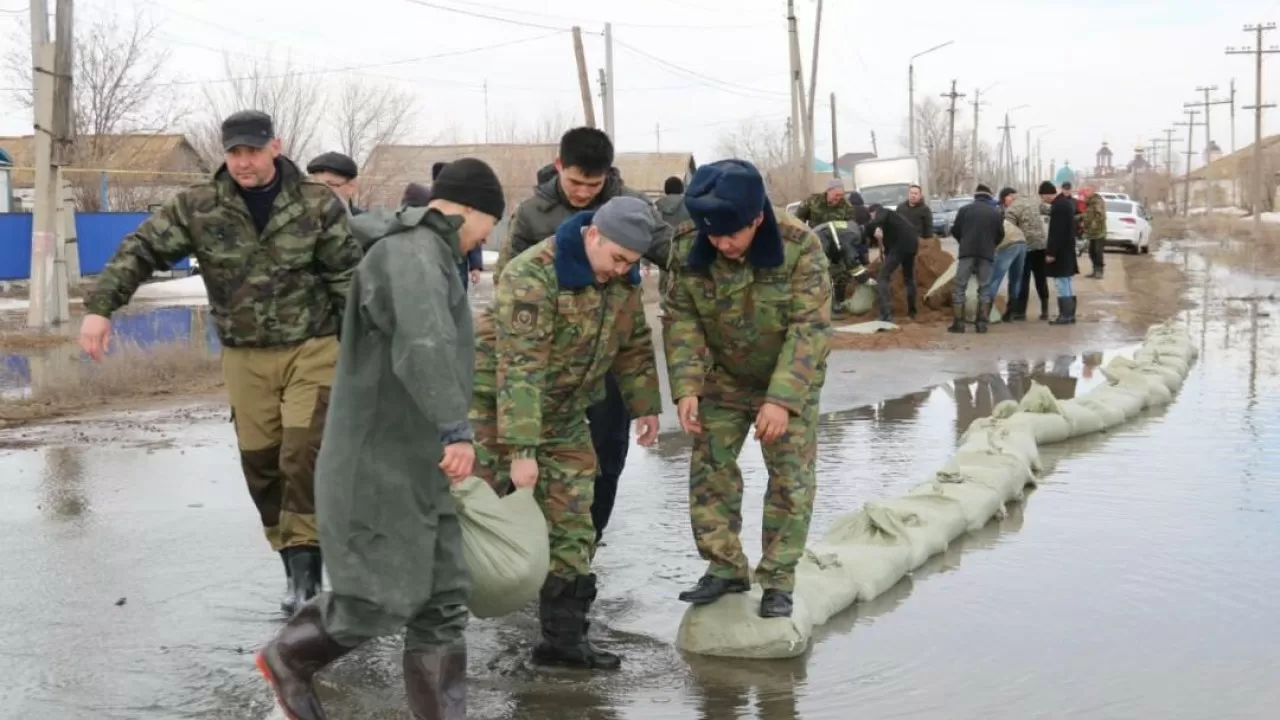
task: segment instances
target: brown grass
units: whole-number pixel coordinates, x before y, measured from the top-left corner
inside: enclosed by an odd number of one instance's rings
[[[31,330],[29,331],[0,331],[0,351],[43,349],[60,347],[76,341],[74,337],[64,333]]]
[[[143,349],[135,345],[122,345],[100,363],[83,360],[79,353],[60,348],[42,354],[32,353],[33,386],[26,397],[0,400],[0,426],[18,425],[116,405],[167,396],[191,396],[209,393],[221,385],[219,356],[210,352],[203,345],[181,342],[153,346]]]

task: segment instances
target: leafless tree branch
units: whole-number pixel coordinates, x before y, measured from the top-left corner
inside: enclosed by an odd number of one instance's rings
[[[359,165],[363,164],[374,147],[387,144],[397,144],[412,131],[415,105],[413,96],[391,85],[373,85],[357,79],[348,79],[342,83],[332,104],[335,108],[332,122],[341,150]]]

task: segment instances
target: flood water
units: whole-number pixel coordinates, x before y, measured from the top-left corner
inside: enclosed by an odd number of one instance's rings
[[[622,673],[589,675],[535,671],[524,660],[537,626],[531,613],[471,624],[471,717],[483,720],[674,720],[904,718],[1275,718],[1280,696],[1274,681],[1280,625],[1274,602],[1280,585],[1280,357],[1274,282],[1225,273],[1186,255],[1197,309],[1179,313],[1203,353],[1174,404],[1109,433],[1041,449],[1048,468],[1040,486],[1005,519],[964,538],[880,598],[838,616],[820,630],[808,655],[788,662],[731,661],[683,656],[673,646],[683,607],[675,595],[702,574],[687,522],[687,439],[665,434],[656,450],[633,449],[614,517],[596,561],[602,592],[596,610],[599,643],[626,656]],[[261,718],[273,716],[269,694],[252,668],[252,652],[279,627],[280,566],[258,534],[223,413],[211,408],[166,421],[139,414],[137,442],[85,432],[74,445],[0,452],[0,576],[7,580],[0,607],[0,718]],[[1069,356],[1010,358],[981,373],[873,405],[827,413],[823,417],[814,536],[868,499],[902,494],[946,462],[962,429],[1006,397],[1018,398],[1033,378],[1067,398],[1103,381],[1092,360]],[[333,718],[402,718],[398,639],[365,647],[324,675],[320,688]],[[748,484],[743,542],[757,559],[764,472],[757,447],[749,443],[741,458]]]

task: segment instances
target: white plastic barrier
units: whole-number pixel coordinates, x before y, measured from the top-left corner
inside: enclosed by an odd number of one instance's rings
[[[868,501],[860,511],[837,518],[822,540],[811,542],[798,566],[792,617],[763,619],[758,616],[760,589],[729,595],[710,605],[689,607],[680,626],[677,643],[682,650],[705,655],[758,659],[795,657],[806,651],[814,628],[858,601],[868,601],[881,594],[965,532],[975,530],[1004,514],[1006,504],[1019,499],[1041,469],[1038,446],[1113,428],[1147,409],[1172,402],[1172,392],[1180,388],[1197,353],[1187,332],[1170,324],[1153,327],[1133,359],[1116,358],[1102,370],[1108,382],[1073,400],[1057,401],[1048,389],[1036,383],[1019,404],[1007,400],[996,407],[991,418],[975,421],[963,436],[956,454],[934,476],[899,498]]]

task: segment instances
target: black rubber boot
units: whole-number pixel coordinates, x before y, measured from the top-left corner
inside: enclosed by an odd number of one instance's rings
[[[292,572],[289,560],[289,554],[283,550],[278,553],[281,559],[285,570],[286,580],[286,588],[285,593],[281,600],[280,607],[285,614],[292,615],[298,608],[296,598]]]
[[[316,673],[353,649],[337,643],[325,630],[320,609],[317,603],[308,603],[300,608],[272,640],[256,656],[256,666],[271,686],[280,706],[290,720],[325,720],[327,717],[314,691],[312,682]]]
[[[318,546],[300,546],[285,549],[288,559],[294,608],[299,608],[306,604],[320,592],[323,566],[321,551]]]
[[[975,320],[976,332],[980,334],[985,334],[988,330],[988,324],[991,311],[991,303],[989,302],[980,302]]]
[[[616,670],[621,667],[621,659],[618,655],[595,648],[587,640],[588,623],[587,616],[596,595],[596,575],[588,575],[569,580],[549,574],[540,593],[539,615],[543,637],[532,651],[532,660],[536,665],[589,669]]]
[[[1039,320],[1044,321],[1049,319],[1049,302],[1047,298],[1041,298],[1041,311],[1039,316]]]
[[[1068,324],[1076,324],[1076,313],[1078,298],[1078,296],[1074,296],[1067,298],[1068,304]]]
[[[726,579],[708,575],[700,578],[695,588],[680,593],[679,600],[695,605],[703,605],[710,604],[727,594],[748,592],[750,588],[750,581],[742,579]]]
[[[465,644],[426,651],[411,651],[406,649],[403,654],[403,671],[408,703],[412,720],[465,720],[467,715],[466,688],[467,654]]]
[[[948,332],[952,333],[963,334],[965,330],[964,304],[953,306],[953,324],[948,328]]]
[[[1059,297],[1057,300],[1059,316],[1050,322],[1051,325],[1066,325],[1071,323],[1070,314],[1070,305],[1072,298],[1063,298]]]
[[[791,592],[774,589],[766,589],[763,593],[760,605],[759,616],[763,618],[791,617],[793,609],[793,597]]]

